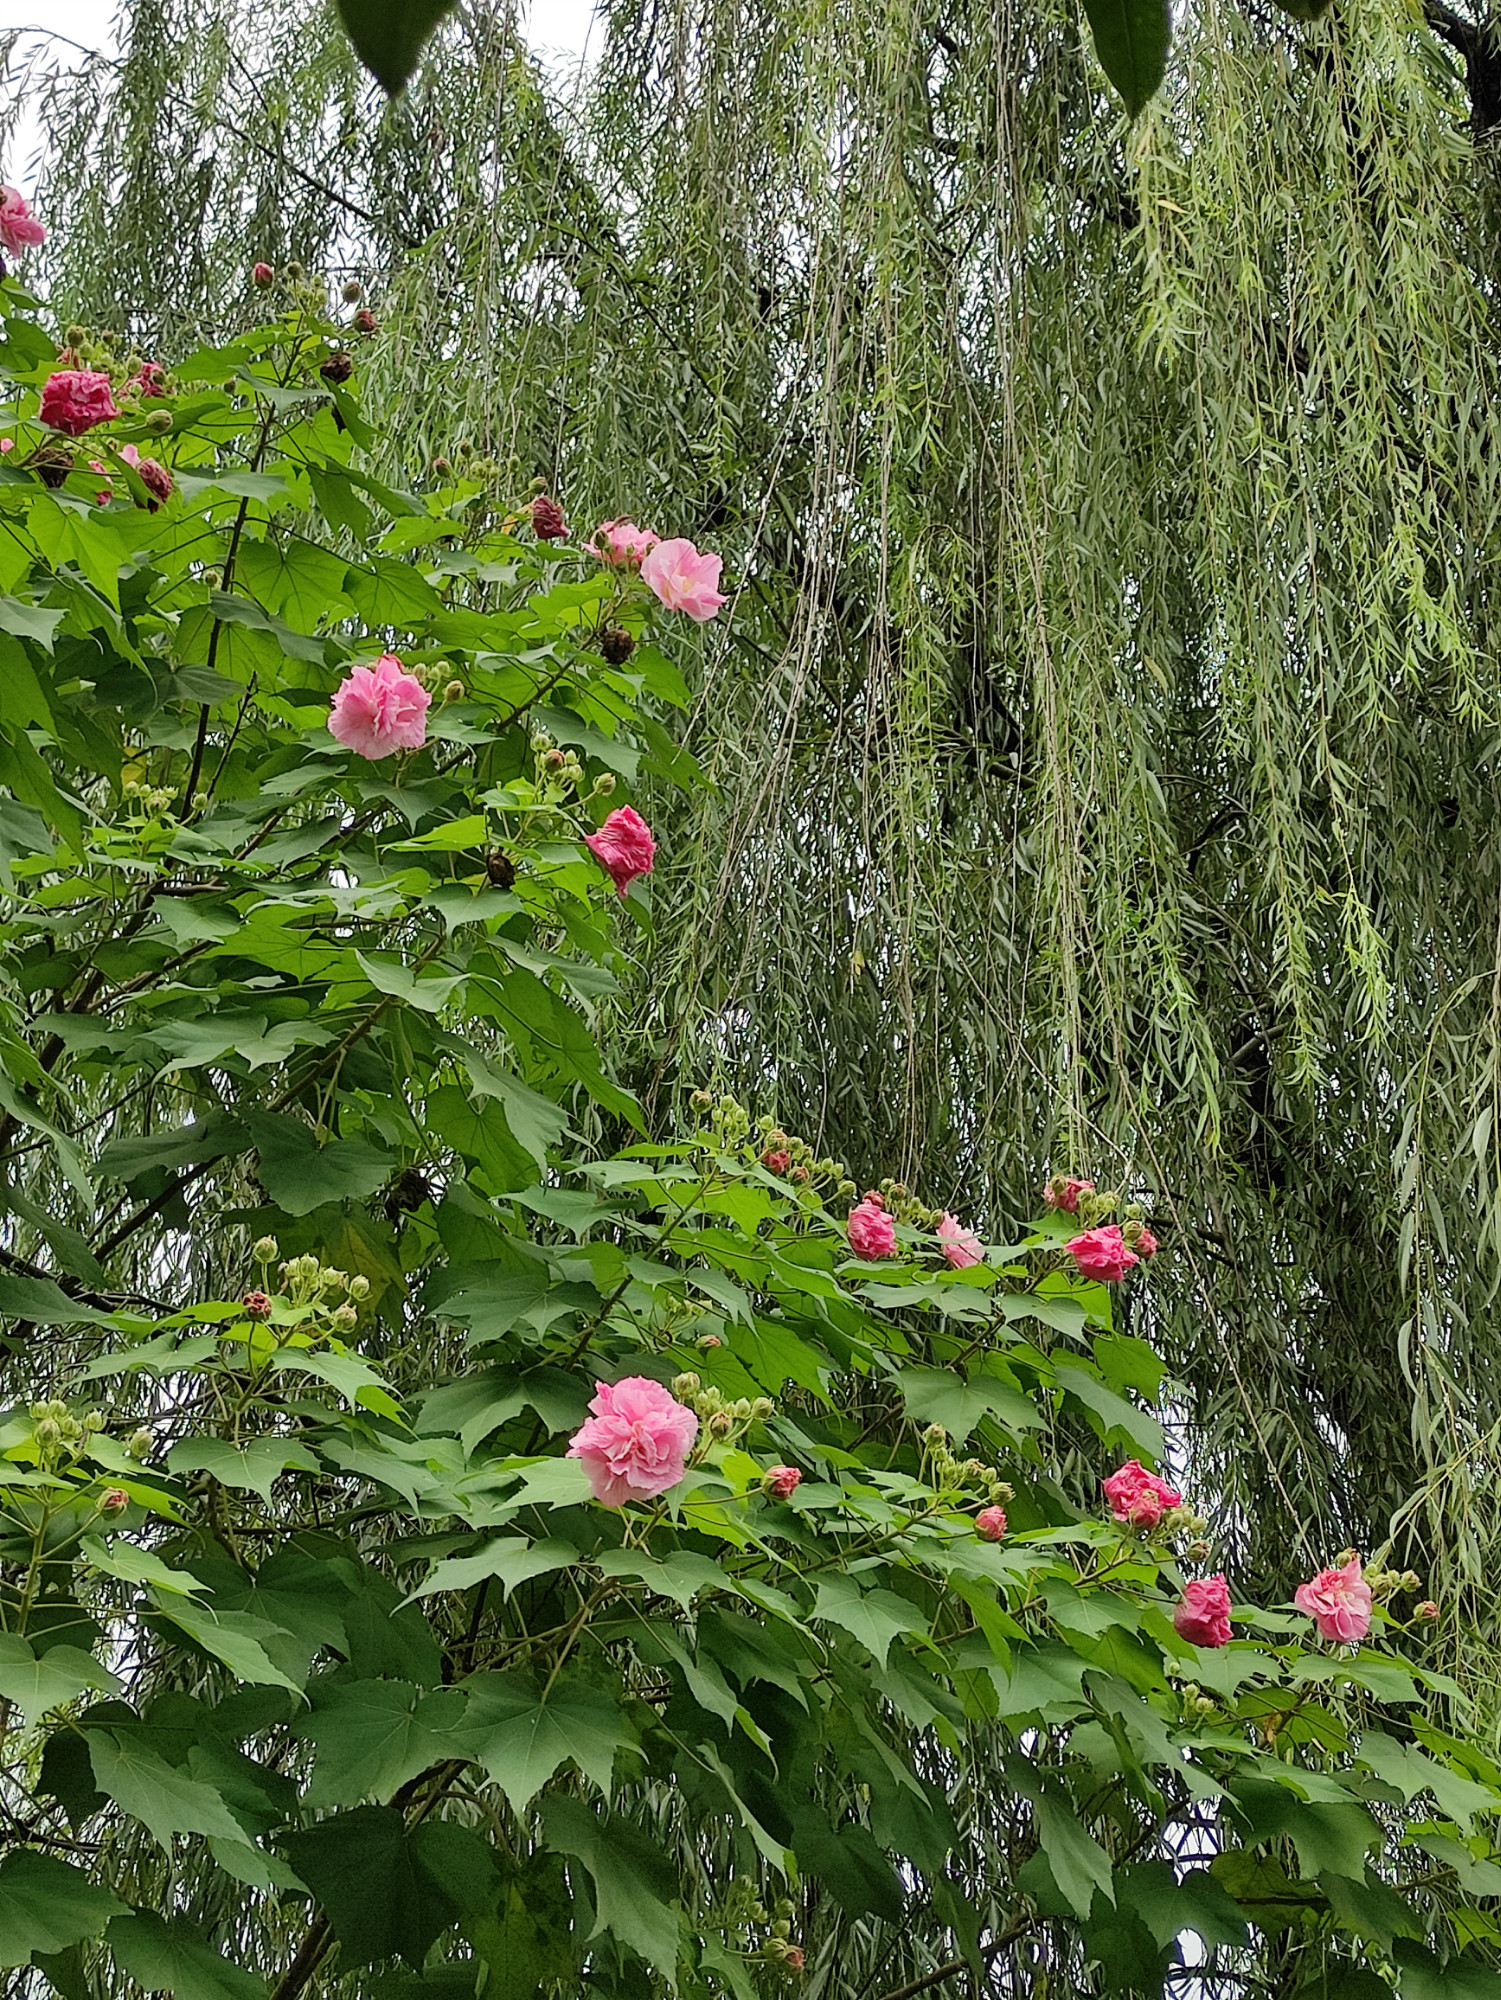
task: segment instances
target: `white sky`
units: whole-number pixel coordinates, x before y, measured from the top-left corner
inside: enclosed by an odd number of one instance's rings
[[[120,0],[0,0],[0,32],[16,27],[52,29],[85,47],[108,50],[113,44],[112,25]],[[589,58],[596,0],[529,0],[526,9],[531,44],[556,72],[570,70]],[[0,164],[0,178],[25,185],[26,164],[35,139],[24,118],[10,157]],[[597,49],[599,36],[592,38]]]

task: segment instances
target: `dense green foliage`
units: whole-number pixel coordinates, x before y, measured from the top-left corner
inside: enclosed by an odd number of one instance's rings
[[[583,843],[612,795],[700,783],[669,725],[686,692],[630,571],[533,538],[493,464],[411,493],[353,462],[378,442],[320,284],[298,284],[281,323],[191,355],[165,381],[74,327],[65,361],[103,364],[122,413],[72,442],[36,422],[36,394],[60,358],[11,279],[0,290],[16,422],[0,475],[5,1213],[0,1283],[11,1407],[0,1431],[0,1694],[4,1700],[0,1955],[26,1992],[250,2000],[256,1995],[756,1995],[805,1977],[812,1992],[888,1994],[1061,1974],[1096,1992],[1159,1994],[1204,1959],[1291,1994],[1491,1999],[1501,1771],[1462,1739],[1464,1692],[1425,1663],[1407,1578],[1377,1578],[1386,1646],[1312,1648],[1304,1618],[1241,1607],[1242,1639],[1210,1651],[1180,1639],[1169,1616],[1183,1573],[1210,1553],[1189,1508],[1144,1531],[1105,1520],[1094,1480],[1122,1451],[1161,1453],[1162,1366],[1059,1247],[1075,1225],[1057,1214],[960,1269],[940,1257],[934,1214],[893,1184],[894,1256],[850,1257],[844,1166],[700,1091],[651,1140],[598,1035],[653,905],[615,892]],[[648,1505],[602,1507],[565,1443],[600,1378],[668,1381],[703,1421],[687,1470]],[[423,747],[367,762],[329,735],[330,699],[349,667],[391,647],[435,689]],[[999,1498],[1011,1518],[1003,1541],[978,1532]]]

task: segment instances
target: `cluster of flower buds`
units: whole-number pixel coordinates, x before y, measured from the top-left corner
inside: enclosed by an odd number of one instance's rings
[[[32,1404],[29,1409],[34,1437],[42,1464],[50,1470],[75,1460],[83,1453],[92,1438],[106,1427],[108,1417],[98,1409],[89,1409],[76,1417],[65,1402],[54,1398]]]
[[[739,1153],[799,1188],[848,1199],[857,1191],[844,1162],[828,1157],[819,1157],[806,1141],[781,1129],[772,1117],[764,1115],[753,1121],[746,1107],[727,1094],[716,1098],[711,1092],[701,1089],[692,1092],[689,1103],[707,1129],[707,1136],[718,1151]]]
[[[1422,1580],[1416,1572],[1364,1568],[1363,1577],[1375,1602],[1386,1602],[1400,1592],[1416,1592],[1422,1588]],[[1349,1550],[1339,1558],[1340,1566],[1350,1560],[1355,1552]],[[1424,1615],[1421,1605],[1415,1615]]]
[[[560,795],[568,791],[581,789],[585,778],[584,768],[576,752],[561,748],[547,732],[538,729],[531,737],[530,744],[535,761],[536,785],[539,793]]]
[[[950,1492],[976,1489],[983,1494],[989,1506],[994,1507],[1014,1497],[1014,1490],[997,1469],[974,1457],[960,1459],[951,1448],[948,1431],[939,1423],[932,1423],[923,1430],[922,1435],[930,1482],[937,1492]]]
[[[113,393],[142,403],[169,394],[168,374],[160,363],[147,359],[132,349],[122,354],[123,335],[113,330],[98,331],[74,324],[65,329],[65,344],[59,351],[55,366],[59,371],[80,370],[109,377]]]
[[[295,1308],[310,1308],[324,1315],[335,1332],[352,1331],[358,1322],[358,1304],[370,1297],[370,1281],[362,1275],[351,1275],[333,1267],[323,1267],[316,1256],[310,1253],[279,1263],[278,1272],[288,1303]],[[269,1317],[273,1301],[261,1290],[245,1295],[245,1309],[252,1318]],[[262,1261],[259,1253],[271,1239],[263,1239],[255,1247],[257,1261]],[[337,1294],[344,1294],[338,1304],[332,1301]]]
[[[144,824],[164,818],[176,795],[170,788],[153,787],[133,777],[125,781],[121,788],[121,799],[128,819],[133,823]]]
[[[1220,1713],[1220,1703],[1204,1693],[1198,1683],[1188,1682],[1183,1684],[1180,1694],[1184,1719],[1190,1722],[1195,1722]]]
[[[762,1957],[769,1961],[780,1964],[783,1970],[793,1976],[801,1974],[805,1967],[805,1953],[801,1947],[791,1942],[790,1923],[786,1920],[779,1920],[773,1926],[771,1935],[762,1947]]]
[[[776,1406],[768,1397],[729,1399],[713,1386],[704,1386],[697,1374],[689,1372],[677,1376],[671,1385],[673,1397],[696,1412],[701,1421],[705,1438],[720,1443],[735,1442],[754,1424],[770,1416]]]

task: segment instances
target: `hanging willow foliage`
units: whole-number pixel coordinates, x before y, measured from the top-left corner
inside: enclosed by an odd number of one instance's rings
[[[334,23],[292,6],[136,0],[117,68],[22,44],[10,67],[43,91],[58,312],[117,323],[151,299],[161,317],[131,333],[166,345],[237,318],[253,256],[359,271],[378,287],[381,387],[412,412],[394,475],[468,442],[550,482],[582,527],[640,495],[728,562],[734,617],[702,650],[696,747],[718,786],[664,841],[659,944],[633,999],[639,1086],[707,1079],[810,1131],[867,1176],[902,1174],[1002,1234],[1051,1165],[1140,1192],[1173,1253],[1153,1326],[1180,1375],[1183,1436],[1253,1588],[1275,1593],[1310,1556],[1395,1537],[1453,1604],[1456,1664],[1485,1663],[1498,1632],[1484,1586],[1501,1534],[1489,1488],[1501,1401],[1492,1328],[1501,1224],[1495,1125],[1501,1054],[1497,828],[1495,192],[1484,132],[1497,91],[1492,33],[1435,4],[1428,18],[1357,0],[1306,26],[1215,0],[1188,9],[1164,96],[1126,129],[1067,6],[992,0],[617,0],[590,85],[562,99],[531,60],[510,9],[465,9],[439,33],[408,95],[386,108],[363,83]],[[1302,1520],[1298,1547],[1259,1522]]]

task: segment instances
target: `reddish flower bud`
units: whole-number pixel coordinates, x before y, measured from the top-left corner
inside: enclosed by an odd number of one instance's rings
[[[531,507],[531,523],[534,533],[539,540],[554,540],[564,538],[568,532],[562,509],[557,500],[545,494],[540,494],[533,501]]]
[[[1440,1616],[1440,1606],[1432,1600],[1424,1600],[1415,1607],[1414,1616],[1420,1620],[1427,1622],[1436,1621]]]
[[[778,1465],[771,1468],[763,1477],[762,1490],[770,1499],[787,1500],[802,1481],[803,1474],[796,1467]]]
[[[354,317],[354,324],[361,333],[368,335],[374,334],[378,329],[378,323],[373,313],[367,308],[361,308]]]
[[[1003,1509],[998,1506],[991,1506],[982,1510],[975,1518],[975,1529],[978,1536],[983,1540],[990,1542],[999,1542],[1006,1532],[1007,1518]]]
[[[762,1164],[771,1172],[783,1175],[787,1173],[792,1163],[790,1152],[784,1149],[771,1149],[762,1154]]]
[[[124,1511],[129,1506],[129,1496],[123,1489],[112,1488],[105,1491],[99,1502],[99,1511],[106,1515],[116,1515]]]
[[[271,1299],[263,1290],[255,1289],[245,1293],[242,1302],[243,1308],[249,1317],[256,1320],[264,1320],[269,1318],[271,1311]]]
[[[264,289],[269,288],[274,282],[274,271],[270,265],[262,261],[258,261],[253,265],[251,274],[252,282],[257,288]]]

